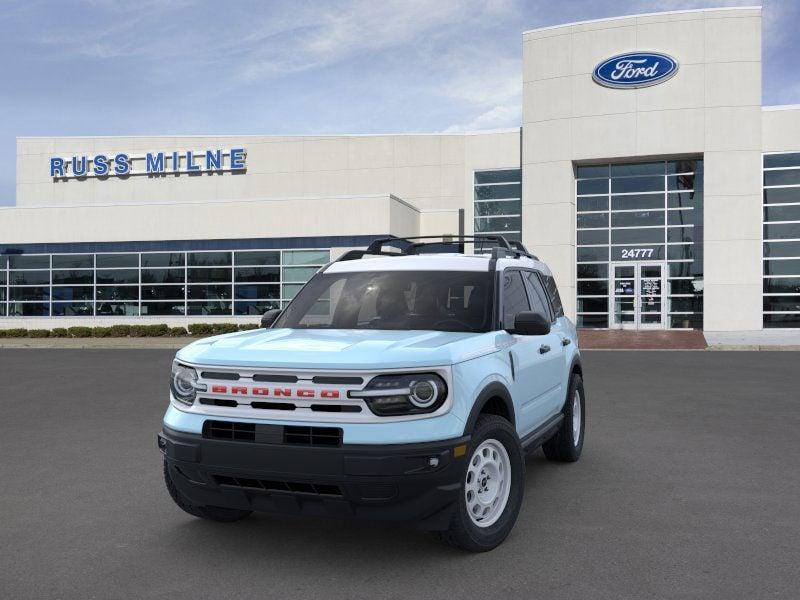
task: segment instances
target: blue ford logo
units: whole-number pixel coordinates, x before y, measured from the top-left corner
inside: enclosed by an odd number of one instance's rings
[[[594,81],[603,86],[614,88],[637,88],[655,85],[664,81],[675,75],[678,69],[678,62],[670,56],[661,53],[643,52],[634,52],[618,55],[610,58],[601,63],[594,69],[593,76]]]

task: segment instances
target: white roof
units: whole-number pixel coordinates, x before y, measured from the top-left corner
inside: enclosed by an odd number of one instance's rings
[[[324,272],[328,273],[340,273],[386,271],[457,271],[488,272],[490,260],[488,255],[449,254],[435,254],[388,256],[378,256],[353,260],[335,262]],[[544,263],[525,257],[520,258],[502,258],[497,261],[497,270],[515,266],[523,266],[536,269],[550,275],[550,271]]]

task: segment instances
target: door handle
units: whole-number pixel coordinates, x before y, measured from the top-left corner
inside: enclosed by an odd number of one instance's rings
[[[571,342],[572,341],[568,338],[562,338],[561,343],[562,346],[566,346],[570,344]]]
[[[544,354],[550,351],[551,349],[549,345],[546,345],[544,344],[540,346],[539,351],[540,354]]]

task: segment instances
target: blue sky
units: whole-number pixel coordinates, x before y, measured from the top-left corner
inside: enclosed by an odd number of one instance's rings
[[[339,2],[291,1],[192,2],[188,0],[84,1],[3,0],[0,4],[0,51],[3,58],[0,106],[0,204],[15,203],[15,136],[207,134],[311,134],[450,131],[515,127],[521,123],[521,32],[532,28],[580,20],[628,14],[702,7],[752,5],[754,1],[642,0],[499,0],[495,1],[449,0],[347,0]],[[796,59],[800,54],[800,1],[768,0],[764,4],[764,104],[800,103],[800,79]]]

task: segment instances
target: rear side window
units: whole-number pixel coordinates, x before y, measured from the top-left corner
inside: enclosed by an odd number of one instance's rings
[[[527,271],[523,275],[527,285],[531,306],[531,310],[538,312],[543,315],[551,321],[554,320],[553,314],[551,313],[550,306],[546,293],[536,273]]]
[[[513,329],[516,315],[520,312],[531,310],[527,294],[519,271],[506,271],[503,275],[503,329]]]
[[[556,318],[563,317],[564,313],[563,307],[557,287],[554,278],[550,276],[541,275],[544,282],[546,290]]]

